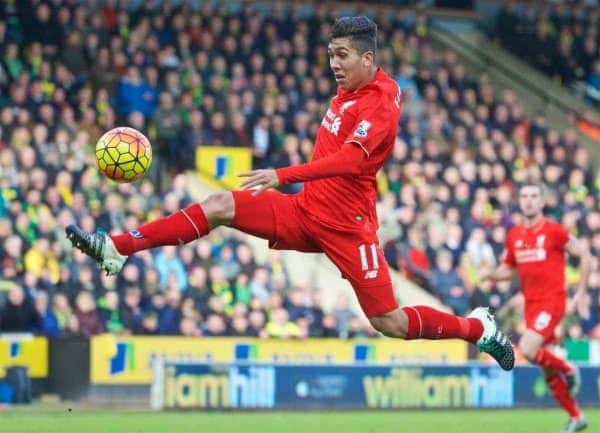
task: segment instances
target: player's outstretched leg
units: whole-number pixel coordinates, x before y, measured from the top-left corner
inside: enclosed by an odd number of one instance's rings
[[[405,339],[461,339],[476,345],[483,351],[489,353],[506,371],[514,367],[514,350],[509,340],[497,326],[491,313],[487,308],[477,308],[467,317],[460,317],[423,305],[399,307],[394,291],[391,278],[383,252],[380,247],[375,233],[369,234],[360,233],[357,239],[349,241],[342,236],[323,231],[319,237],[319,241],[325,252],[348,279],[352,285],[362,309],[374,328],[386,336]],[[371,244],[369,248],[365,248],[367,244]]]
[[[498,327],[489,309],[481,307],[475,309],[469,316],[465,318],[446,313],[427,306],[405,306],[384,314],[377,315],[369,318],[372,325],[379,331],[388,336],[410,340],[415,339],[461,339],[476,345],[482,351],[491,355],[504,370],[511,370],[514,366],[515,357],[513,347],[509,340]]]
[[[142,250],[168,245],[177,245],[187,243],[204,236],[209,233],[210,229],[222,224],[228,224],[233,220],[235,205],[232,192],[224,192],[211,195],[202,203],[192,205],[185,209],[161,219],[142,225],[137,229],[120,235],[110,236],[101,232],[87,233],[74,225],[69,225],[66,229],[66,235],[73,245],[96,261],[101,268],[111,275],[117,274],[122,268],[128,256]]]

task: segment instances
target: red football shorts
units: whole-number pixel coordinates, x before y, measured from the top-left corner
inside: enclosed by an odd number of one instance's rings
[[[538,301],[531,301],[525,300],[525,317],[527,329],[530,329],[544,337],[544,344],[549,344],[554,342],[555,338],[555,330],[561,321],[565,314],[566,302],[564,298]]]
[[[362,230],[358,227],[356,231],[339,230],[324,226],[303,212],[297,202],[297,195],[288,195],[273,191],[266,191],[254,198],[251,191],[233,191],[235,206],[235,214],[231,226],[245,232],[268,240],[271,249],[294,250],[305,252],[324,252],[341,271],[342,277],[350,281],[361,306],[367,317],[373,317],[392,311],[398,307],[394,294],[387,264],[375,232]]]

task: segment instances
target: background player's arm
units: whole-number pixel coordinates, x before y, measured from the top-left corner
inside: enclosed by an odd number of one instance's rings
[[[303,164],[276,169],[256,170],[240,174],[239,176],[248,178],[241,185],[242,189],[248,189],[257,188],[253,195],[257,195],[269,188],[292,183],[311,181],[330,177],[348,175],[357,175],[361,173],[361,163],[366,158],[366,154],[358,145],[350,143],[345,143],[338,152],[323,158]]]
[[[518,292],[505,301],[503,304],[496,312],[496,317],[502,321],[509,320],[509,316],[512,311],[522,311],[524,304],[524,297],[522,292]]]
[[[587,289],[587,284],[591,270],[591,262],[592,258],[590,252],[582,241],[571,235],[565,247],[565,249],[569,254],[579,258],[579,272],[580,280],[577,289],[576,297],[577,297],[584,293]]]
[[[498,281],[508,280],[512,279],[514,274],[515,268],[510,266],[505,263],[503,263],[497,267],[493,269],[483,269],[479,274],[479,278],[483,281],[487,280]]]
[[[509,232],[506,242],[501,264],[495,268],[485,268],[479,271],[479,277],[481,281],[489,280],[494,281],[503,281],[512,279],[516,268],[516,263],[514,251],[512,246],[513,244],[511,233]]]

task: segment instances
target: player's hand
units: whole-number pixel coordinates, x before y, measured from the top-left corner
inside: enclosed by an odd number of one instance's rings
[[[277,187],[279,184],[279,179],[275,170],[273,169],[262,169],[260,170],[253,170],[248,172],[240,173],[237,177],[244,177],[248,178],[241,183],[241,189],[246,190],[256,188],[252,195],[257,196],[267,189]]]

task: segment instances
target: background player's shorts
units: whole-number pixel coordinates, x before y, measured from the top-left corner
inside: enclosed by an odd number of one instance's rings
[[[555,329],[559,324],[564,316],[566,305],[566,300],[562,298],[558,299],[554,299],[550,302],[545,300],[541,301],[532,301],[525,300],[525,313],[526,327],[536,332],[544,337],[544,344],[549,344],[555,341]]]
[[[358,229],[354,231],[335,229],[321,224],[303,211],[297,203],[297,195],[287,195],[274,191],[267,191],[254,198],[249,191],[234,191],[235,211],[232,227],[268,240],[271,248],[284,250],[288,249],[306,252],[324,252],[339,269],[343,277],[349,280],[367,317],[373,317],[390,312],[398,307],[393,291],[388,267],[375,232]]]

